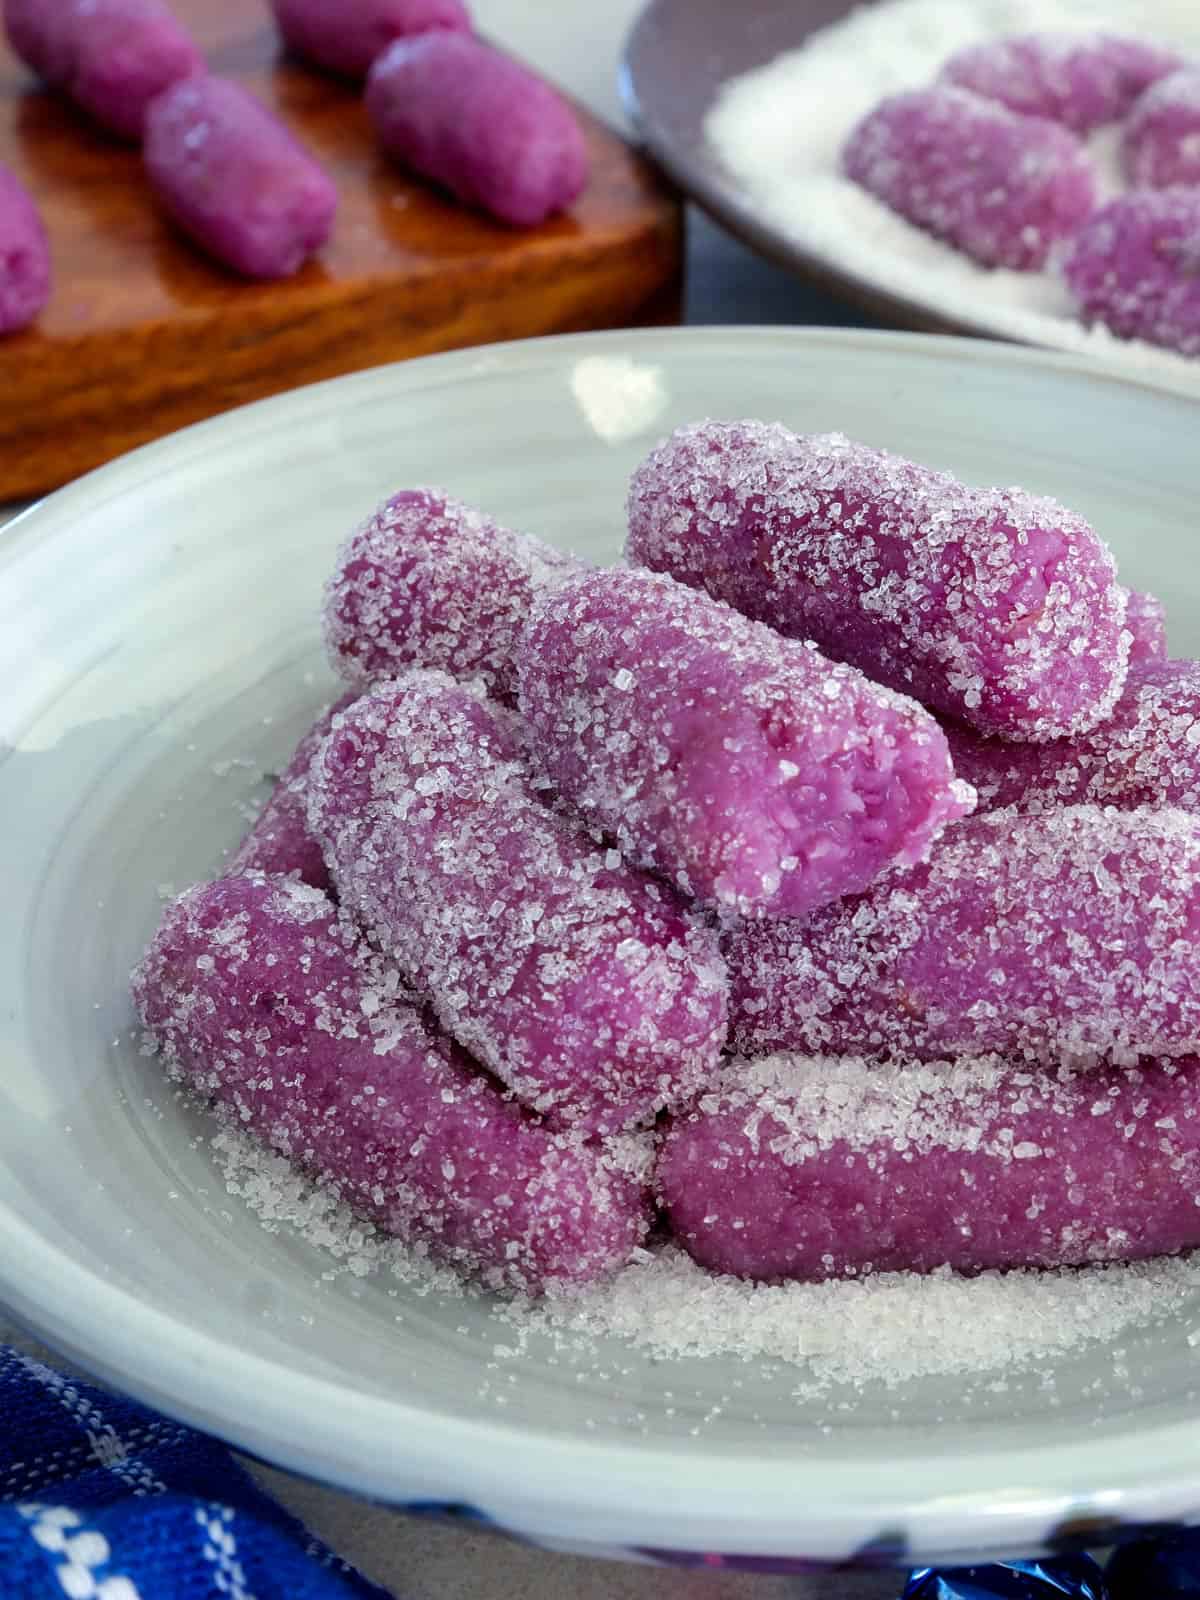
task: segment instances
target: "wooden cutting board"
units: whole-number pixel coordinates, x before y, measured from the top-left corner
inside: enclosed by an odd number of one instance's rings
[[[0,156],[33,191],[50,234],[55,276],[54,297],[32,329],[0,340],[0,501],[45,491],[141,443],[209,415],[280,390],[379,363],[472,344],[563,331],[675,320],[682,248],[680,206],[642,159],[615,134],[580,110],[593,162],[590,185],[570,212],[535,230],[515,231],[459,206],[389,161],[376,146],[356,88],[285,57],[264,0],[176,0],[176,7],[207,53],[211,70],[239,79],[271,105],[327,166],[340,188],[339,216],[331,243],[294,278],[266,285],[241,280],[197,251],[160,215],[142,173],[139,152],[109,139],[56,95],[44,92],[0,41]]]

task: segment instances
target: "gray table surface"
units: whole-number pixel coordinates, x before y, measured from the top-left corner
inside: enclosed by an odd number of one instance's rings
[[[555,1600],[570,1593],[574,1600],[804,1600],[894,1600],[901,1586],[901,1574],[788,1578],[669,1570],[583,1559],[531,1550],[488,1535],[411,1518],[256,1465],[252,1469],[265,1487],[364,1572],[406,1600]],[[474,9],[482,27],[570,90],[613,124],[625,125],[616,90],[616,66],[622,40],[640,0],[477,0]],[[757,258],[694,210],[690,211],[685,315],[689,323],[863,324],[867,320]],[[6,1325],[0,1313],[0,1340],[38,1349]],[[0,505],[0,524],[21,508]]]

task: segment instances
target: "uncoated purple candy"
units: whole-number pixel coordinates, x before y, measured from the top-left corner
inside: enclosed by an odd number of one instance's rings
[[[671,1119],[658,1157],[656,1187],[674,1234],[698,1263],[710,1270],[770,1281],[812,1281],[877,1272],[1066,1267],[1169,1253],[1200,1244],[1200,1062],[1194,1059],[1075,1073],[1023,1069],[995,1056],[920,1064],[774,1055],[760,1060],[734,1060],[694,1108]]]
[[[16,331],[31,323],[47,302],[51,287],[51,265],[48,239],[41,217],[31,196],[14,174],[0,165],[0,334]]]
[[[606,1133],[646,1118],[697,1089],[716,1065],[725,1038],[727,992],[715,934],[681,908],[670,890],[637,873],[534,798],[511,731],[511,719],[440,672],[414,672],[375,689],[338,717],[313,767],[309,799],[309,821],[323,844],[342,901],[431,1003],[443,1027],[533,1109],[559,1121]]]
[[[975,93],[1023,115],[1054,120],[1078,133],[1087,133],[1104,124],[1121,120],[1144,90],[1180,65],[1180,57],[1173,51],[1144,39],[1105,33],[1065,33],[1049,32],[988,40],[957,53],[941,71],[943,81]]]
[[[1053,245],[1072,235],[1097,204],[1096,176],[1090,158],[1078,139],[1062,126],[1044,119],[1019,116],[970,92],[949,86],[906,92],[884,100],[851,131],[841,157],[845,174],[910,222],[965,252],[983,265],[1030,271],[1043,266]]]
[[[111,132],[130,140],[140,139],[150,101],[176,82],[204,69],[202,54],[163,0],[4,0],[4,19],[10,41],[17,54],[50,85],[63,91]]]
[[[252,873],[193,888],[171,905],[133,978],[134,1001],[166,1067],[222,1106],[233,1120],[338,1189],[344,1199],[383,1228],[496,1286],[539,1292],[551,1284],[586,1283],[623,1264],[646,1230],[635,1146],[604,1148],[552,1133],[505,1096],[454,1046],[435,1033],[399,991],[394,975],[360,943],[319,891]]]
[[[145,167],[156,192],[177,223],[214,257],[246,276],[267,279],[292,275],[330,236],[337,203],[336,188],[324,169],[261,102],[235,82],[216,77],[195,77],[178,84],[155,100],[147,113],[144,150]]]
[[[1128,181],[1135,187],[1163,188],[1178,185],[1200,185],[1200,70],[1194,67],[1175,72],[1157,82],[1138,99],[1123,128],[1122,156]]]
[[[571,109],[547,83],[524,67],[468,34],[443,30],[393,44],[371,67],[366,88],[366,107],[385,150],[410,168],[450,190],[457,198],[515,226],[534,225],[571,204],[587,183],[588,159],[583,133]]]
[[[1200,187],[1132,190],[1098,211],[1079,233],[1063,266],[1066,283],[1085,322],[1104,324],[1120,338],[1140,339],[1191,356],[1200,354]]]
[[[946,824],[972,809],[973,793],[954,778],[944,736],[923,708],[822,657],[814,646],[790,640],[662,574],[612,568],[583,576],[543,596],[535,609],[520,656],[520,706],[541,761],[558,792],[641,866],[661,872],[700,904],[749,916],[797,916],[866,885],[889,863],[919,861]]]
[[[1092,727],[1110,713],[1124,683],[1130,638],[1124,627],[1125,591],[1118,586],[1113,558],[1084,520],[1052,500],[1015,489],[973,490],[949,476],[835,434],[799,436],[777,424],[705,422],[680,429],[652,453],[634,473],[629,499],[628,557],[710,593],[789,636],[814,640],[822,650],[887,685],[990,734],[1039,742]]]
[[[480,678],[491,692],[507,700],[515,691],[517,645],[537,592],[579,570],[572,558],[534,537],[511,530],[437,489],[412,489],[395,494],[351,534],[342,547],[325,590],[323,620],[326,648],[332,665],[343,678],[359,686],[413,667],[439,668],[460,679]]]
[[[1158,660],[1131,669],[1124,693],[1110,718],[1087,734],[1039,745],[984,739],[960,726],[947,725],[946,732],[956,772],[977,789],[980,810],[1014,806],[1026,812],[1045,811],[1081,802],[1129,808],[1158,803],[1200,813],[1200,661]]]
[[[862,895],[822,909],[805,922],[743,923],[727,939],[733,1047],[748,1055],[790,1050],[835,1056],[884,1052],[929,1058],[978,1053],[1018,1054],[1031,1061],[1132,1061],[1142,1055],[1172,1056],[1200,1051],[1200,817],[1173,808],[1114,809],[1080,804],[1031,816],[1003,810],[967,819],[947,830],[927,863],[888,875]]]
[[[394,41],[438,29],[470,30],[470,15],[462,0],[337,0],[270,0],[282,36],[289,48],[320,66],[349,77],[363,78],[373,63]]]

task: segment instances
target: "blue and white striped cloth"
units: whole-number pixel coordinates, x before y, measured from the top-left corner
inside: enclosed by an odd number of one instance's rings
[[[66,1375],[0,1344],[0,1593],[4,1600],[389,1600],[385,1592],[343,1563],[279,1505],[261,1492],[223,1444]]]

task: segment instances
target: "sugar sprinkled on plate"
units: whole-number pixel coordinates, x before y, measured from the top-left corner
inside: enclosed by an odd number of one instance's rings
[[[1019,340],[1097,355],[1193,386],[1200,385],[1196,362],[1138,341],[1119,341],[1104,328],[1087,328],[1075,318],[1067,291],[1054,272],[989,271],[898,217],[839,172],[840,149],[853,126],[886,95],[929,84],[952,53],[988,38],[1034,31],[1130,30],[1130,9],[1114,0],[885,0],[815,33],[801,47],[726,83],[704,121],[706,136],[747,204],[795,244],[872,286],[885,288],[953,321]],[[1200,55],[1198,13],[1184,0],[1156,0],[1137,14],[1137,31]],[[1109,195],[1122,190],[1113,128],[1104,128],[1087,141]]]
[[[211,1147],[229,1195],[242,1200],[271,1232],[293,1231],[329,1259],[323,1279],[377,1277],[415,1294],[460,1296],[490,1305],[498,1360],[518,1358],[531,1338],[550,1337],[558,1348],[586,1358],[599,1340],[618,1339],[661,1359],[733,1357],[749,1363],[782,1363],[795,1370],[789,1386],[798,1403],[817,1398],[840,1386],[899,1385],[918,1377],[957,1376],[993,1385],[999,1375],[1035,1371],[1043,1364],[1183,1314],[1200,1289],[1200,1255],[1053,1272],[990,1272],[971,1277],[893,1273],[815,1284],[757,1285],[708,1273],[670,1243],[643,1250],[614,1279],[579,1293],[559,1294],[534,1302],[495,1299],[365,1222],[334,1195],[235,1127],[217,1132]]]

